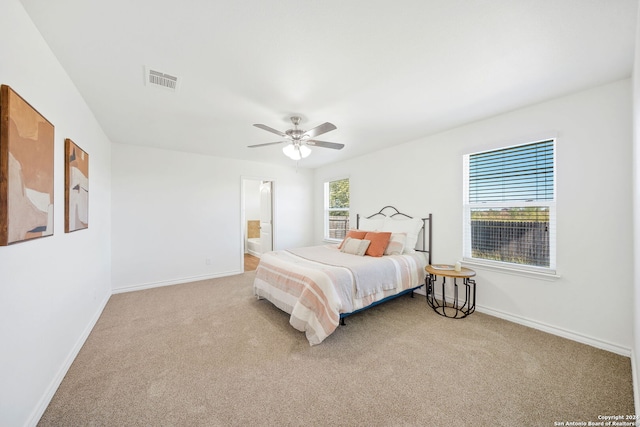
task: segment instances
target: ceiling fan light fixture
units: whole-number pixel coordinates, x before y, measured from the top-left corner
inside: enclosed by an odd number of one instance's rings
[[[311,153],[311,149],[305,145],[301,145],[297,147],[302,157],[303,158],[304,158],[308,157]]]
[[[311,154],[311,149],[304,145],[289,144],[282,148],[285,155],[293,160],[300,160],[307,157]]]

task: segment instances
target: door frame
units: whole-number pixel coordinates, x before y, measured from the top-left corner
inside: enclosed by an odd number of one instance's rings
[[[240,200],[241,204],[240,237],[240,254],[239,256],[241,268],[241,272],[244,272],[244,247],[246,234],[245,230],[246,226],[245,201],[246,196],[244,186],[245,181],[271,181],[271,206],[272,216],[271,220],[272,224],[272,230],[271,237],[273,250],[277,250],[277,238],[276,217],[277,207],[275,194],[277,190],[276,180],[273,178],[262,176],[258,176],[242,175],[240,181]]]

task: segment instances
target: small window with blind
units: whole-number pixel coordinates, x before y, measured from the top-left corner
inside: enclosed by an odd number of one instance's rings
[[[464,155],[464,220],[463,247],[465,260],[491,264],[497,266],[555,274],[556,196],[555,161],[555,139],[542,141],[495,150]]]
[[[330,241],[341,241],[346,236],[346,232],[349,227],[349,201],[350,197],[349,178],[344,178],[331,181],[325,182],[324,187],[325,205],[324,212],[324,239]]]

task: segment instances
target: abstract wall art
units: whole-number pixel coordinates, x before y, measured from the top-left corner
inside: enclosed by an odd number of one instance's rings
[[[7,85],[0,85],[0,246],[52,235],[53,231],[54,199],[54,126],[28,103]]]
[[[78,146],[70,139],[65,139],[65,232],[67,233],[88,228],[89,163],[89,155]]]

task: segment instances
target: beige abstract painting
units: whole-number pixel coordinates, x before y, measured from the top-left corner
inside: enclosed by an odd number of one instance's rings
[[[70,139],[65,139],[65,232],[69,233],[75,231],[88,228],[88,198],[89,188],[88,184],[89,168],[89,157],[87,153],[79,147]]]
[[[54,126],[40,114],[28,103],[8,86],[2,85],[0,89],[0,246],[52,235],[53,233],[54,195]]]

